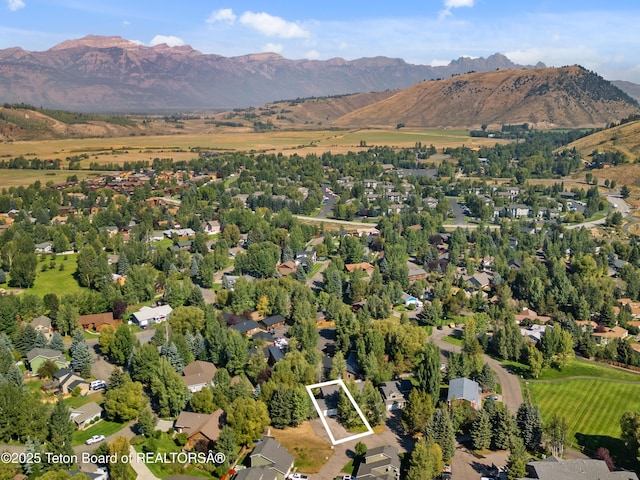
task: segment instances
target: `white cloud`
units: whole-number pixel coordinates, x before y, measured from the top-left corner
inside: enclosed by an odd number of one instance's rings
[[[228,8],[226,9],[220,9],[211,13],[209,17],[205,22],[209,24],[222,23],[233,24],[237,18],[232,9]]]
[[[444,3],[445,8],[449,9],[453,8],[466,7],[473,7],[475,2],[475,0],[445,0]]]
[[[166,44],[171,47],[180,46],[185,45],[185,42],[180,38],[175,36],[157,35],[151,40],[150,45],[154,46],[162,44]]]
[[[283,45],[282,44],[268,43],[262,47],[262,51],[265,52],[281,53],[283,49]]]
[[[320,54],[318,51],[314,50],[310,50],[304,54],[304,57],[311,60],[315,60],[320,59]]]
[[[239,18],[242,24],[254,29],[267,36],[271,36],[283,38],[305,38],[310,36],[309,32],[297,24],[292,22],[288,22],[280,17],[274,16],[263,12],[258,13],[247,11]]]
[[[124,27],[126,27],[130,26],[131,22],[130,24],[130,21],[126,20],[124,20],[122,24],[123,24]]]
[[[437,59],[433,59],[429,64],[429,65],[434,66],[446,66],[450,64],[451,62],[451,60],[445,60]]]
[[[453,8],[468,7],[474,7],[475,0],[444,0],[444,9],[439,12],[439,20],[442,20],[447,17],[452,15],[451,11]]]
[[[14,12],[25,7],[26,5],[24,1],[22,0],[7,0],[8,8],[10,11]]]

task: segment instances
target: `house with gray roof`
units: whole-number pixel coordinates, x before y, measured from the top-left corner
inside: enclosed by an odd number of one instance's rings
[[[232,478],[235,480],[285,480],[293,467],[294,457],[278,442],[274,438],[267,437],[260,443],[255,448],[249,456],[251,467],[240,471]]]
[[[479,410],[481,407],[481,389],[478,383],[472,380],[465,378],[450,379],[447,399],[447,403],[451,408],[452,402],[464,400],[469,402],[474,409]]]
[[[552,456],[543,460],[530,462],[527,466],[527,476],[517,480],[537,479],[542,480],[638,480],[637,473],[626,471],[615,471],[611,472],[603,460],[589,459],[579,459],[565,460]]]
[[[405,408],[409,394],[413,387],[409,380],[398,380],[394,381],[384,382],[379,386],[384,403],[387,411],[399,410]]]
[[[90,402],[74,409],[70,413],[70,417],[78,429],[83,429],[91,423],[101,418],[103,410],[102,407],[95,402]]]
[[[57,350],[36,347],[27,352],[26,356],[29,367],[32,372],[37,372],[40,367],[45,361],[50,360],[54,362],[58,367],[62,368],[67,366],[67,362],[63,353]]]
[[[363,461],[359,465],[356,476],[360,480],[396,480],[400,478],[400,470],[401,462],[399,457],[398,450],[394,447],[389,445],[385,445],[368,450]]]

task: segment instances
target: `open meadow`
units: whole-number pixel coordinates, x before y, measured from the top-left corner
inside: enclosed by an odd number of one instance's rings
[[[119,137],[32,141],[19,141],[0,144],[0,158],[10,158],[22,155],[26,158],[56,159],[87,154],[90,158],[82,161],[88,166],[89,162],[107,163],[112,162],[121,164],[126,161],[151,160],[156,157],[183,160],[193,158],[193,150],[245,151],[300,154],[331,152],[340,153],[384,145],[396,148],[414,147],[418,141],[427,146],[432,144],[439,149],[444,147],[494,145],[497,140],[485,138],[471,138],[468,131],[448,129],[438,130],[395,129],[391,130],[332,130],[274,131],[257,133],[242,131],[238,132],[230,131],[211,133]]]

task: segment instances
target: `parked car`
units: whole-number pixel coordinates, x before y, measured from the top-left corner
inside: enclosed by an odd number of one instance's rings
[[[98,443],[106,439],[104,435],[95,435],[87,439],[85,443],[88,445],[90,445]]]
[[[500,397],[496,394],[486,395],[485,399],[494,399],[492,400],[497,401],[499,398]]]
[[[288,479],[293,480],[307,480],[309,476],[297,473],[295,473],[290,475],[289,475]]]

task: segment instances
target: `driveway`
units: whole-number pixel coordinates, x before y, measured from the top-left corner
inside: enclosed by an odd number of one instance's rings
[[[368,449],[386,445],[394,446],[400,452],[412,451],[414,447],[414,440],[402,434],[402,428],[400,424],[400,418],[401,412],[398,412],[387,418],[384,430],[378,434],[374,434],[342,444],[334,446],[334,453],[327,462],[323,466],[319,472],[315,474],[309,474],[309,479],[314,480],[330,480],[341,474],[341,470],[349,461],[355,457],[355,445],[360,441],[367,445]],[[315,418],[311,422],[315,432],[322,438],[330,443],[329,438],[320,420]]]
[[[496,377],[502,388],[502,401],[512,413],[516,413],[519,407],[523,402],[523,397],[519,378],[514,374],[510,373],[504,368],[500,362],[484,354],[484,359],[496,373]],[[451,334],[453,330],[447,326],[440,330],[434,329],[431,337],[435,343],[439,346],[445,357],[451,352],[459,352],[461,347],[443,341],[443,338]]]
[[[466,219],[462,210],[462,208],[456,198],[449,198],[449,202],[451,207],[451,209],[455,216],[455,219],[453,225],[458,226],[464,226],[466,223]]]

